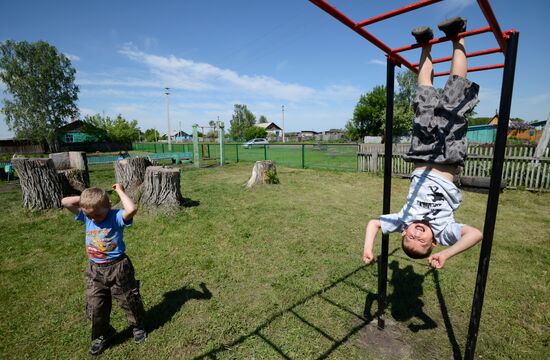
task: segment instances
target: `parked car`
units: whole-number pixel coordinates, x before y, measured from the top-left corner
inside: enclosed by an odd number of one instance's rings
[[[250,140],[242,145],[245,148],[250,148],[255,146],[259,146],[268,145],[269,143],[267,139],[263,138],[257,138]]]

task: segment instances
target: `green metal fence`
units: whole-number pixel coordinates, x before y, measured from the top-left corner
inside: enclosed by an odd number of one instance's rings
[[[357,154],[359,150],[359,144],[276,144],[262,145],[246,148],[241,143],[224,145],[224,156],[226,162],[253,162],[261,160],[273,160],[279,165],[297,168],[315,168],[348,171],[358,171]],[[199,155],[201,159],[220,159],[220,149],[219,144],[199,144]],[[154,152],[168,152],[168,143],[135,143],[133,149],[141,151]],[[172,144],[172,152],[193,152],[192,144]]]

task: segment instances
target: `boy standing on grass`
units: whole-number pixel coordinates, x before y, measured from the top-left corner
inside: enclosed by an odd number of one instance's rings
[[[135,279],[133,266],[129,258],[125,253],[125,244],[123,240],[123,233],[124,227],[131,225],[133,217],[137,211],[137,207],[124,191],[122,185],[116,183],[111,187],[118,194],[124,209],[112,209],[108,196],[104,190],[97,188],[85,189],[80,196],[67,197],[62,199],[62,205],[76,215],[75,219],[85,223],[86,239],[86,250],[89,261],[86,271],[86,312],[88,317],[92,322],[92,344],[90,350],[90,355],[98,355],[104,350],[115,331],[110,325],[110,315],[113,296],[127,315],[129,324],[133,327],[134,341],[139,344],[145,341],[147,334],[144,328],[144,308],[139,291],[139,281]]]
[[[478,85],[466,79],[467,69],[467,59],[464,47],[464,38],[458,35],[466,30],[466,19],[456,17],[439,23],[439,28],[449,37],[453,38],[453,52],[450,76],[442,92],[435,89],[432,82],[433,72],[430,41],[433,37],[433,31],[428,27],[420,27],[413,29],[412,33],[422,48],[418,77],[417,93],[414,100],[415,118],[413,123],[411,147],[404,159],[415,164],[415,169],[411,176],[411,184],[406,203],[399,213],[383,215],[376,219],[372,219],[367,225],[363,255],[363,261],[368,264],[374,260],[373,246],[378,230],[385,234],[392,232],[401,232],[403,250],[410,257],[416,259],[428,257],[430,265],[435,268],[442,268],[448,259],[472,247],[482,239],[482,233],[477,229],[468,225],[455,223],[454,212],[460,205],[462,194],[453,182],[454,176],[458,174],[458,167],[463,165],[467,151],[467,120],[465,116],[477,103]],[[444,250],[431,255],[432,249],[438,244],[450,246]]]

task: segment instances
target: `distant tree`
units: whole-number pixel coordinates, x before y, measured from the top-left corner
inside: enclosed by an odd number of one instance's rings
[[[234,104],[234,113],[230,122],[230,136],[234,138],[238,139],[245,138],[245,130],[255,125],[256,119],[252,112],[248,109],[246,105],[240,104]]]
[[[246,140],[248,140],[256,138],[266,138],[267,136],[267,131],[263,128],[256,126],[252,126],[245,130],[245,132],[244,136]]]
[[[260,115],[259,120],[258,118],[258,122],[259,124],[266,123],[268,122],[267,118],[263,115]]]
[[[7,40],[0,43],[0,81],[5,84],[6,92],[11,98],[3,100],[2,112],[9,129],[14,131],[17,138],[24,138],[40,142],[46,142],[52,150],[56,150],[55,130],[66,123],[69,118],[77,116],[78,110],[76,105],[79,89],[74,83],[76,70],[71,66],[70,60],[53,46],[43,41],[32,43]]]
[[[394,100],[398,103],[407,104],[412,107],[413,101],[416,94],[417,81],[418,75],[410,70],[406,70],[398,73],[396,77],[398,85],[398,91]]]
[[[382,126],[384,118],[384,113],[386,102],[386,94],[385,87],[381,85],[379,86],[375,86],[372,91],[361,96],[355,108],[353,117],[346,125],[347,135],[354,140],[360,139],[368,135],[373,136],[382,135]]]
[[[152,128],[151,129],[147,129],[144,134],[145,138],[147,142],[153,142],[157,141],[160,137],[160,135],[158,131],[156,129]]]
[[[140,131],[137,125],[137,120],[128,121],[119,114],[115,120],[113,121],[112,125],[108,131],[108,134],[111,140],[117,142],[127,142],[139,140],[140,135]]]
[[[86,116],[84,121],[98,128],[106,131],[109,140],[115,142],[124,142],[139,141],[141,132],[137,125],[137,120],[128,121],[119,114],[114,120],[108,117],[101,116],[100,113],[92,116]]]
[[[402,136],[411,132],[414,115],[413,101],[416,94],[417,80],[417,74],[409,70],[406,70],[398,73],[396,77],[398,85],[398,90],[395,95],[394,102],[393,136]],[[385,120],[386,114],[384,111],[384,121],[382,126],[382,130],[385,131]]]

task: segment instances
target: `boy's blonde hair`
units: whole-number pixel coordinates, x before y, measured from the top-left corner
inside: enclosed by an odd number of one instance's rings
[[[102,189],[95,187],[91,187],[93,188],[88,188],[83,191],[80,196],[80,204],[79,204],[81,208],[97,208],[101,207],[106,208],[110,208],[111,204],[108,196],[106,192]]]

